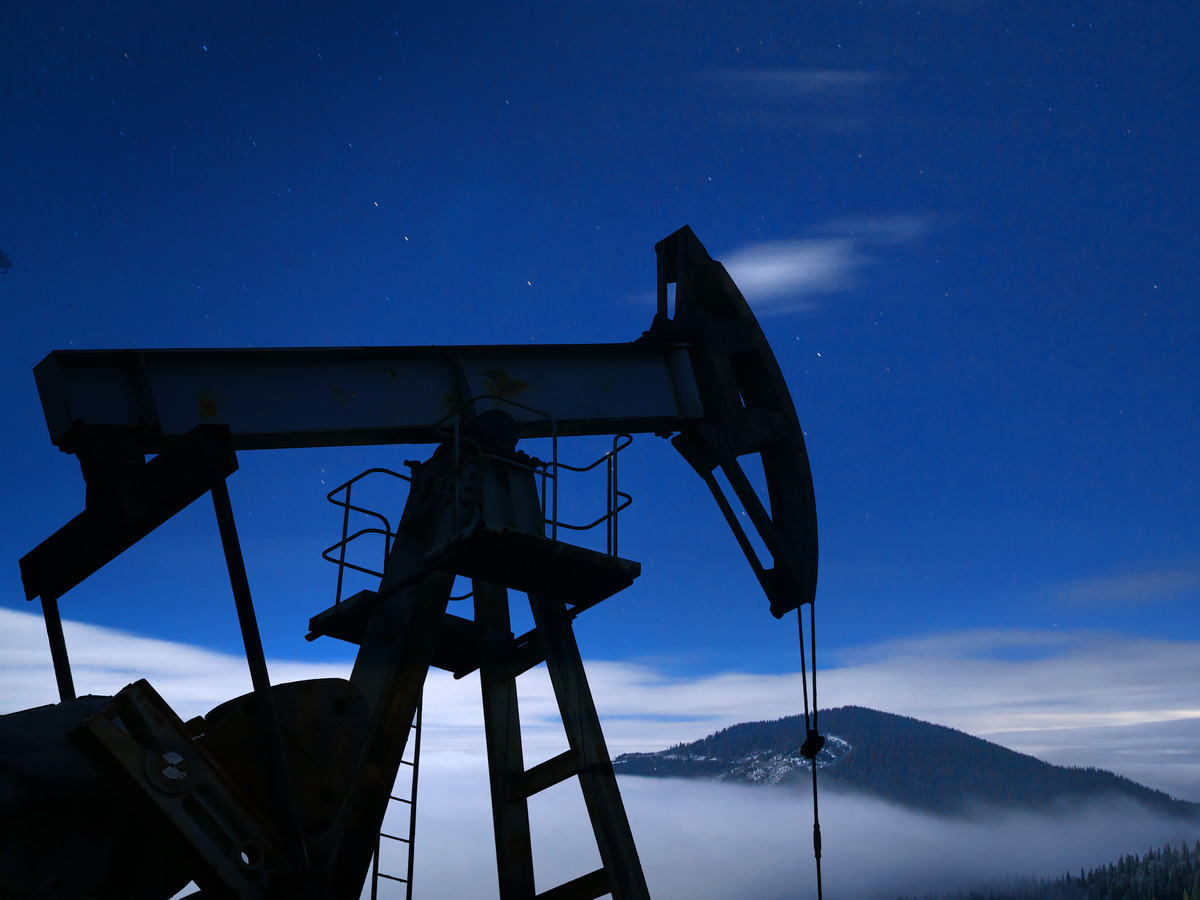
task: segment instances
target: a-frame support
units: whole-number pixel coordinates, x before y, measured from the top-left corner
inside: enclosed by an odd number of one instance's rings
[[[618,900],[649,900],[649,894],[588,683],[564,601],[534,594],[530,599],[532,611],[546,657],[547,665],[566,732],[571,753],[578,759],[577,771],[611,893]],[[594,898],[603,894],[581,890],[568,896]]]
[[[429,667],[436,665],[463,675],[479,668],[480,674],[501,899],[506,900],[589,900],[610,894],[617,900],[649,900],[648,891],[571,625],[572,617],[633,583],[639,564],[546,537],[533,459],[514,450],[517,430],[510,416],[491,409],[414,471],[409,495],[377,594],[359,595],[313,618],[311,631],[347,639],[361,646],[351,680],[366,698],[372,722],[360,766],[332,833],[339,835],[328,868],[337,897],[350,898],[363,879]],[[570,777],[578,777],[602,863],[601,868],[545,892],[536,890],[527,798]],[[568,751],[529,769],[524,765],[516,678],[545,661],[567,736]],[[474,622],[446,612],[455,579],[462,577],[473,582]],[[535,628],[517,638],[511,631],[509,590],[528,595]]]
[[[473,581],[475,622],[479,628],[480,678],[494,828],[500,900],[535,897],[535,888],[528,804],[529,791],[520,783],[525,773],[516,681],[517,674],[507,659],[512,640],[508,592],[506,588],[481,581]]]
[[[520,670],[506,660],[505,646],[511,646],[507,589],[476,580],[474,586],[476,621],[480,627],[481,663],[480,670],[501,900],[532,900],[535,896],[557,900],[589,900],[609,894],[618,900],[649,900],[648,890],[575,638],[566,602],[535,593],[529,597],[537,634],[567,735],[568,750],[528,770],[524,767],[516,683]],[[572,777],[578,777],[603,867],[544,893],[535,894],[527,798]]]
[[[528,596],[536,628],[518,643],[511,631],[508,588],[474,578],[475,634],[481,685],[501,900],[589,900],[610,894],[617,900],[649,900],[649,894],[571,624],[573,606],[540,593]],[[330,882],[337,896],[356,896],[385,810],[385,802],[396,775],[419,699],[444,625],[455,625],[442,639],[461,640],[462,620],[445,613],[455,575],[443,570],[430,573],[410,587],[380,601],[361,637],[362,647],[351,679],[372,704],[371,728],[359,769],[343,808],[339,838],[329,857]],[[603,867],[545,892],[536,892],[527,798],[571,777],[578,777]],[[564,725],[569,750],[529,769],[524,768],[516,678],[544,659]],[[530,638],[539,652],[529,653]]]
[[[366,697],[370,707],[370,726],[361,760],[344,802],[327,868],[334,895],[345,899],[359,896],[403,755],[434,652],[454,581],[453,574],[435,570],[410,587],[382,599],[363,632],[351,681]]]

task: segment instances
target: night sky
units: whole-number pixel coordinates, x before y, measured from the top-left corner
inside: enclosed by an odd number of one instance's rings
[[[941,675],[894,694],[893,712],[936,708],[925,689],[956,682],[956,660],[992,666],[997,693],[1017,667],[1052,657],[1070,670],[1076,652],[1153,669],[1117,710],[1080,711],[1072,726],[1200,723],[1196,696],[1160,694],[1200,675],[1200,305],[1200,53],[1200,8],[1188,3],[1057,2],[599,3],[310,4],[11,3],[0,10],[0,247],[13,266],[0,274],[0,369],[5,415],[0,611],[39,612],[24,601],[16,560],[83,508],[77,464],[48,443],[31,367],[58,348],[333,346],[634,341],[651,322],[656,242],[687,223],[738,283],[772,343],[806,432],[820,517],[819,663],[836,669],[923,656]],[[630,448],[621,476],[635,503],[622,520],[622,554],[644,563],[639,583],[576,622],[588,658],[651,667],[665,679],[796,672],[795,621],[777,623],[703,484],[665,442],[644,435]],[[230,484],[269,656],[318,663],[349,659],[350,647],[301,640],[309,617],[332,603],[335,572],[318,554],[339,537],[340,516],[322,495],[369,464],[397,466],[429,449],[246,451]],[[60,601],[65,618],[217,651],[241,652],[210,505],[203,500]],[[1200,760],[1157,782],[1200,800]],[[1033,726],[1000,716],[986,730],[1013,734]],[[874,704],[847,686],[837,701]]]

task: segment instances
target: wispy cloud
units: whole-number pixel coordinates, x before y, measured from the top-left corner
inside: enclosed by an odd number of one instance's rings
[[[716,101],[705,109],[717,124],[732,128],[805,133],[851,133],[869,130],[881,118],[875,96],[883,86],[895,80],[891,74],[858,70],[815,69],[736,69],[698,73],[694,81]]]
[[[727,256],[724,263],[731,276],[755,309],[762,312],[799,311],[813,308],[812,296],[849,289],[853,284],[858,270],[870,263],[870,257],[862,252],[859,242],[847,237],[767,242],[743,246]]]
[[[704,73],[698,76],[704,82],[730,89],[742,89],[758,95],[790,98],[807,95],[858,90],[870,85],[891,80],[889,75],[859,70],[811,69],[739,70],[730,69]]]
[[[931,217],[923,215],[897,215],[893,216],[866,216],[827,223],[812,237],[745,244],[724,255],[723,262],[728,272],[757,313],[768,315],[814,309],[818,296],[848,291],[861,286],[867,279],[869,270],[879,263],[883,252],[918,239],[930,229]]]
[[[861,648],[819,673],[821,707],[857,704],[947,725],[979,736],[1003,738],[1004,745],[1062,763],[1098,765],[1129,775],[1152,785],[1200,801],[1200,743],[1186,744],[1179,735],[1200,732],[1200,703],[1193,686],[1200,667],[1200,642],[1147,640],[1117,636],[1025,630],[954,632]],[[590,661],[587,671],[612,751],[652,750],[700,737],[735,722],[778,718],[800,710],[800,675],[729,672],[680,679],[660,666],[620,661]],[[80,693],[112,694],[134,679],[146,676],[185,719],[251,689],[242,658],[69,621],[65,628]],[[5,712],[55,701],[54,681],[40,617],[0,609],[0,694]],[[427,744],[439,751],[474,756],[483,752],[478,683],[433,672],[427,687]],[[523,731],[532,762],[549,756],[565,747],[555,700],[544,670],[534,670],[520,681]],[[345,665],[272,660],[271,673],[274,681],[348,675]],[[1078,754],[1087,733],[1104,740]]]
[[[1030,630],[1000,631],[982,630],[935,635],[868,648],[851,664],[830,671],[826,699],[832,704],[850,694],[867,695],[882,708],[949,725],[977,735],[1031,733],[1081,727],[1132,726],[1131,733],[1158,724],[1200,717],[1200,701],[1194,689],[1194,675],[1200,668],[1200,642],[1154,640],[1113,635]]]
[[[1060,599],[1077,604],[1112,604],[1143,603],[1175,599],[1183,595],[1200,593],[1200,568],[1179,568],[1075,580],[1062,585],[1057,592]]]

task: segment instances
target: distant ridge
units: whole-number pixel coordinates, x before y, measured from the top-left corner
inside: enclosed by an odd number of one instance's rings
[[[944,814],[967,815],[982,807],[1037,810],[1056,809],[1103,797],[1121,796],[1167,814],[1200,820],[1200,804],[1185,802],[1105,770],[1057,766],[948,727],[861,707],[849,706],[819,711],[819,725],[828,742],[817,758],[818,770],[826,782],[840,784],[903,806]],[[803,716],[793,716],[773,721],[737,724],[702,739],[654,753],[624,753],[613,762],[618,775],[702,778],[763,784],[803,782],[809,778],[808,763],[800,757],[798,749],[804,738]]]

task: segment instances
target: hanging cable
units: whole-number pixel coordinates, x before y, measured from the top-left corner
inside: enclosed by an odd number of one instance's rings
[[[819,733],[817,727],[817,693],[815,639],[815,603],[810,603],[810,638],[812,674],[812,702],[810,715],[808,684],[808,666],[806,662],[802,607],[797,608],[806,737],[800,749],[801,755],[810,762],[812,774],[813,802],[813,845],[816,868],[817,890],[817,900],[823,900],[821,869],[821,837],[819,820],[816,757],[824,745],[825,739]]]

